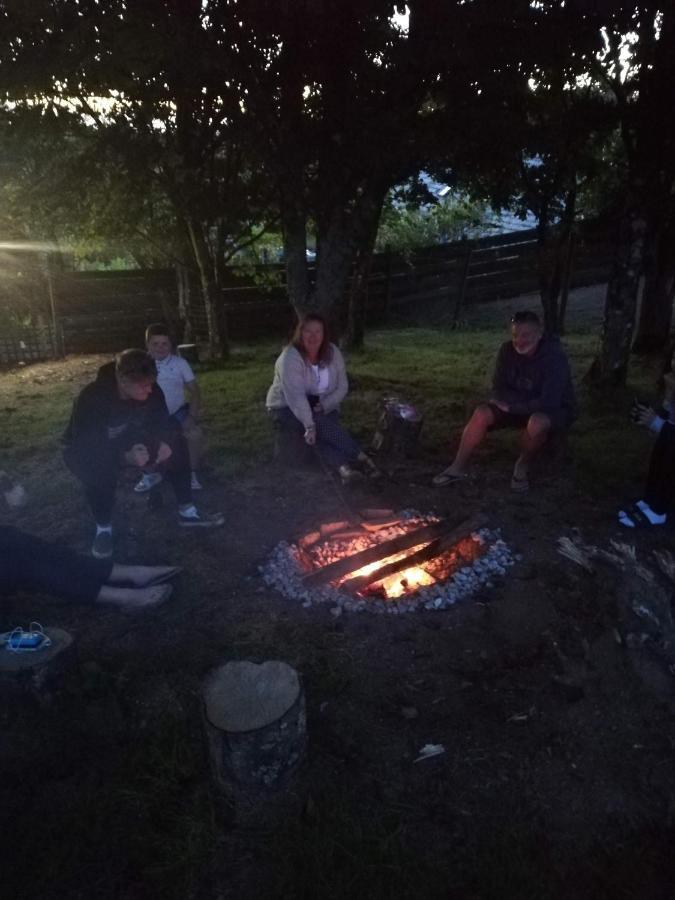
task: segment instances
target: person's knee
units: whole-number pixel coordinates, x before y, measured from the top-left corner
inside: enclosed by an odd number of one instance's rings
[[[533,413],[529,418],[527,424],[527,431],[530,436],[534,438],[541,437],[547,434],[551,431],[552,425],[550,418],[545,413]]]
[[[189,424],[183,424],[182,428],[183,434],[187,441],[192,442],[201,441],[203,436],[203,431],[200,425],[194,422]]]
[[[488,404],[482,404],[475,408],[468,425],[479,427],[482,429],[486,429],[493,425],[495,420],[493,411]]]

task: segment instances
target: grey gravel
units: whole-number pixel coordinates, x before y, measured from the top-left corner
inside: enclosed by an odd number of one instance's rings
[[[483,556],[459,570],[444,582],[422,587],[396,600],[387,601],[356,598],[329,585],[308,590],[302,583],[303,568],[299,560],[298,547],[285,541],[278,543],[260,569],[264,582],[288,599],[301,602],[304,608],[309,609],[316,603],[331,603],[330,613],[337,618],[343,611],[398,615],[420,609],[440,610],[468,600],[482,589],[493,589],[497,579],[503,576],[522,554],[513,555],[498,530],[483,528],[471,535],[471,539],[487,548]],[[401,528],[395,526],[379,532],[375,538],[369,534],[341,543],[338,550],[327,541],[315,554],[321,566],[347,554],[353,554],[373,544],[374,539],[381,542],[403,533]],[[434,514],[424,515],[415,510],[404,510],[399,517],[420,527],[438,520]]]

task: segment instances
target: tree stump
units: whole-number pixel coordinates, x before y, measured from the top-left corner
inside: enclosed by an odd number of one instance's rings
[[[422,417],[415,408],[408,404],[392,399],[384,400],[384,407],[378,422],[371,446],[372,451],[385,456],[402,459],[414,454],[417,448],[418,441],[423,422]]]
[[[304,694],[297,672],[284,662],[272,661],[256,664],[249,661],[232,661],[213,671],[207,679],[203,688],[204,717],[212,767],[218,785],[229,798],[236,800],[244,796],[250,799],[272,789],[283,787],[303,759],[306,746],[306,719]]]
[[[312,449],[306,444],[302,430],[296,427],[291,423],[284,423],[274,422],[275,440],[274,453],[276,458],[285,466],[299,468],[308,465],[312,458]]]
[[[45,632],[52,641],[49,647],[33,652],[15,652],[0,647],[0,692],[11,697],[25,698],[29,696],[41,704],[49,703],[62,688],[68,676],[76,669],[77,661],[76,646],[71,635],[62,629],[49,627]]]

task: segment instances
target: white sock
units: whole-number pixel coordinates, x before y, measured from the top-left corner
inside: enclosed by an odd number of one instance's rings
[[[111,533],[112,531],[112,525],[102,525],[96,524],[96,535],[100,534],[104,532]]]

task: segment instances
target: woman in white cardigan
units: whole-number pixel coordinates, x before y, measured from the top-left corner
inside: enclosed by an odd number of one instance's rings
[[[293,430],[303,435],[306,444],[316,447],[325,462],[338,468],[344,482],[351,480],[356,476],[352,466],[357,463],[363,464],[370,474],[377,474],[377,469],[350,434],[339,423],[339,406],[349,390],[344,359],[338,347],[330,342],[325,322],[322,316],[311,312],[299,320],[292,339],[275,362],[274,379],[267,395],[266,406],[278,427]]]

